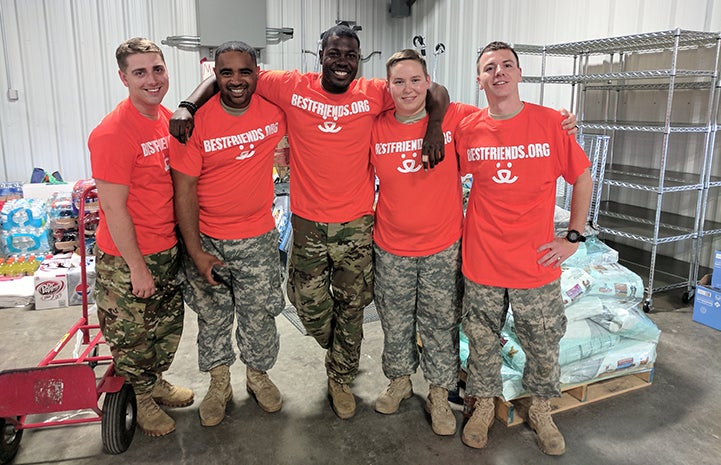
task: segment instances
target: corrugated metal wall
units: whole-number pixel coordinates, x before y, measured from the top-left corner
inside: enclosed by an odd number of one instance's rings
[[[0,179],[27,181],[34,166],[51,171],[59,170],[65,179],[78,179],[88,177],[90,172],[86,141],[90,131],[127,93],[117,75],[114,51],[124,39],[135,36],[145,36],[157,42],[169,35],[183,33],[196,34],[195,0],[1,0],[3,54],[0,58],[0,104],[2,165],[0,169]],[[165,102],[175,102],[200,79],[194,54],[167,48],[165,54],[171,77],[171,87]],[[7,91],[17,90],[18,100],[10,101]]]
[[[264,60],[269,68],[297,68],[308,71],[314,70],[315,57],[301,50],[315,51],[320,33],[339,19],[354,21],[363,28],[360,32],[363,56],[368,56],[375,50],[381,51],[362,66],[362,73],[367,76],[385,77],[384,62],[386,57],[400,48],[413,47],[412,38],[417,35],[425,36],[430,72],[437,58],[436,80],[447,86],[453,100],[476,104],[478,98],[474,65],[477,50],[492,40],[501,40],[513,43],[549,44],[680,28],[692,30],[721,31],[721,4],[712,0],[586,0],[571,3],[555,0],[509,0],[502,2],[490,2],[479,0],[418,0],[413,4],[411,17],[393,19],[389,13],[389,0],[268,0],[268,27],[293,27],[296,33],[294,39],[267,49]],[[570,96],[562,91],[557,97],[552,91],[544,103],[551,106],[568,106]],[[439,42],[445,45],[445,53],[434,57],[431,53]],[[528,92],[537,92],[528,85]],[[524,88],[524,97],[530,98]]]
[[[159,43],[168,35],[196,35],[196,0],[0,0],[2,27],[0,65],[0,132],[1,180],[28,180],[33,167],[60,171],[67,180],[90,176],[86,140],[90,131],[115,104],[127,94],[118,77],[113,51],[126,37],[145,36]],[[384,77],[384,58],[397,49],[413,46],[412,38],[417,35],[425,36],[430,70],[436,67],[436,81],[446,84],[453,100],[477,103],[474,62],[477,49],[494,39],[517,43],[547,44],[677,28],[721,32],[721,5],[713,0],[585,0],[571,3],[558,0],[508,0],[500,3],[477,0],[417,0],[409,18],[391,18],[388,0],[267,0],[267,27],[293,27],[295,38],[266,48],[262,54],[263,68],[315,70],[319,33],[339,20],[354,21],[363,28],[360,32],[363,56],[373,55],[362,66],[362,75]],[[171,108],[194,88],[200,78],[197,52],[164,47],[172,84],[164,103]],[[561,90],[547,94],[544,103],[550,106],[569,106],[569,95]],[[435,57],[431,54],[436,44],[444,43],[446,52]],[[523,96],[532,101],[537,89],[528,87]],[[17,90],[18,100],[9,100],[7,90]]]

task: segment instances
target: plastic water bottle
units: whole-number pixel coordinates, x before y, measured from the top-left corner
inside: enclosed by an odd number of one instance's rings
[[[29,276],[33,276],[35,272],[38,268],[40,264],[37,260],[35,255],[31,254],[28,258],[25,263],[24,272],[25,270],[25,275]]]
[[[3,275],[7,277],[13,277],[14,265],[15,260],[14,257],[10,257],[6,259],[5,264]]]
[[[25,269],[26,265],[25,261],[25,257],[26,256],[22,255],[17,258],[13,272],[13,276],[16,277],[20,277],[25,276],[26,271]]]

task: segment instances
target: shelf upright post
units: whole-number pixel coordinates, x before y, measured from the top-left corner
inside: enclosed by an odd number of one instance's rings
[[[547,50],[547,48],[545,45],[542,47],[541,60],[541,77],[540,81],[539,104],[543,106],[544,98],[544,94],[546,79]]]
[[[581,87],[580,81],[572,80],[571,85],[571,99],[569,111],[577,113],[577,109],[574,104],[580,99],[576,97],[577,88]],[[580,75],[580,64],[579,55],[576,53],[574,53],[573,58],[573,75],[576,76]]]
[[[576,116],[577,114],[578,121],[585,121],[585,101],[586,97],[585,90],[585,86],[583,82],[579,80],[579,84],[576,90],[577,99],[575,108],[574,108],[572,99],[571,107],[571,111],[575,111]],[[578,70],[573,73],[577,75],[581,76],[587,73],[589,60],[589,54],[586,52],[579,52]],[[582,135],[582,128],[579,129]]]
[[[721,83],[719,79],[719,69],[721,54],[721,32],[716,37],[715,44],[714,73],[712,77],[708,104],[704,156],[702,171],[702,186],[700,194],[700,204],[697,208],[697,214],[698,224],[697,229],[698,235],[693,245],[692,258],[692,271],[689,276],[689,284],[685,300],[689,300],[699,279],[699,270],[703,248],[703,241],[705,234],[706,213],[708,206],[708,199],[711,187],[711,177],[713,166],[716,134],[718,128],[719,106],[719,100],[721,92]]]
[[[668,159],[668,150],[671,131],[671,114],[677,70],[677,61],[680,42],[681,30],[676,28],[673,32],[674,36],[674,43],[671,56],[671,65],[665,118],[664,122],[661,161],[659,169],[659,174],[657,196],[652,244],[647,292],[646,305],[651,309],[652,301],[655,269],[659,240],[659,234],[663,201],[663,197],[665,189],[665,178]]]

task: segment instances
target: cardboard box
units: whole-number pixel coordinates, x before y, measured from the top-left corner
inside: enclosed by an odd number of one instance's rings
[[[721,289],[699,285],[696,288],[694,300],[693,321],[709,326],[721,331]],[[713,274],[721,274],[720,272]]]
[[[74,185],[74,182],[71,183],[59,184],[31,183],[23,184],[23,198],[31,198],[46,201],[56,192],[67,192],[72,193]]]
[[[716,288],[721,289],[721,250],[717,250],[714,254],[713,271],[712,275],[711,286]]]
[[[61,260],[51,259],[43,262],[34,275],[34,284],[35,288],[34,297],[36,309],[57,308],[82,304],[81,270],[79,266],[72,266],[68,260]],[[93,293],[95,281],[95,272],[94,257],[87,257],[87,264],[86,268],[88,287],[86,291],[88,296],[88,303],[94,303]]]

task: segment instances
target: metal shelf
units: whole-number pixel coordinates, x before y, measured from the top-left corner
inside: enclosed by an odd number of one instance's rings
[[[686,287],[688,264],[680,260],[665,256],[659,255],[657,261],[657,267],[654,271],[654,280],[655,286],[652,288],[654,293]],[[651,262],[651,256],[649,252],[635,248],[619,242],[615,242],[613,237],[604,237],[604,242],[611,247],[619,252],[619,263],[620,263],[641,276],[646,281],[650,274],[650,270],[647,264]],[[701,273],[707,272],[705,267]]]
[[[717,32],[706,32],[675,29],[672,30],[615,37],[551,45],[537,45],[515,44],[513,46],[517,53],[536,55],[563,56],[573,56],[582,54],[591,55],[604,55],[618,53],[640,52],[647,53],[657,52],[672,49],[684,49],[715,46],[721,35]]]
[[[664,122],[650,121],[594,121],[584,120],[578,124],[579,128],[594,130],[623,131],[649,132],[666,133],[704,133],[710,130],[709,124],[700,125],[688,123],[672,122],[668,129]]]
[[[611,137],[609,159],[601,184],[606,191],[624,189],[647,192],[655,196],[651,208],[620,204],[597,197],[593,207],[599,230],[606,235],[649,245],[651,250],[647,253],[648,284],[646,288],[646,305],[650,308],[653,291],[686,286],[689,295],[697,283],[702,237],[721,234],[721,223],[705,219],[710,188],[721,187],[721,178],[711,176],[721,90],[719,82],[719,59],[721,48],[721,33],[677,29],[664,31],[552,45],[536,45],[514,44],[516,53],[542,56],[540,76],[524,76],[524,82],[540,84],[540,103],[542,104],[545,84],[566,84],[572,86],[571,108],[577,113],[580,131],[606,134]],[[654,287],[658,246],[680,241],[690,241],[692,251],[686,280],[668,287]],[[623,100],[630,91],[666,91],[666,96],[653,97],[660,103],[665,101],[663,121],[624,120]],[[614,162],[613,140],[616,132],[657,133],[656,153],[635,154],[630,163],[640,162],[638,167]],[[685,158],[698,160],[699,172],[687,173],[669,170],[670,138],[683,133],[694,135],[687,146],[700,149],[682,154]],[[677,121],[672,116],[676,91],[694,91],[683,98],[706,103],[707,112],[687,121]],[[695,211],[682,215],[663,210],[663,195],[684,192],[695,197]],[[706,48],[715,54],[713,65],[694,59],[701,69],[682,69],[678,67],[679,51],[696,49]],[[599,97],[603,103],[600,120],[589,120],[584,117],[587,91],[607,93]],[[549,75],[546,71],[547,57],[572,57],[569,74]],[[589,65],[591,55],[608,55],[602,66],[607,72],[599,73],[597,64]],[[648,70],[642,63],[652,63],[666,59],[670,65]],[[638,55],[655,53],[659,56],[641,60],[629,59],[629,55]],[[598,101],[597,94],[593,94],[594,101]],[[658,263],[665,263],[662,256]]]
[[[606,90],[621,91],[650,90],[659,91],[668,91],[671,87],[669,82],[662,83],[640,83],[630,84],[624,83],[600,85],[601,84],[596,84],[586,85],[583,90],[586,92],[591,91],[608,91]],[[709,89],[713,86],[711,82],[703,81],[698,81],[680,82],[676,81],[673,86],[676,91],[681,90],[700,90]]]
[[[682,215],[666,212],[661,212],[658,235],[654,239],[655,215],[657,210],[648,208],[624,204],[611,201],[604,201],[600,203],[599,220],[599,230],[616,236],[629,238],[652,244],[655,240],[658,244],[680,241],[696,237],[694,218]]]
[[[588,74],[559,75],[549,76],[523,76],[524,82],[565,83],[563,84],[586,83],[608,81],[644,79],[667,79],[673,76],[677,78],[707,78],[706,82],[698,82],[708,88],[712,86],[712,79],[715,74],[713,71],[705,70],[678,70],[666,69],[664,70],[657,70]],[[624,84],[619,84],[620,88]]]
[[[614,165],[606,167],[605,172],[606,176],[603,181],[605,185],[623,187],[631,189],[661,193],[700,190],[703,188],[703,181],[699,173],[689,173],[667,170],[663,173],[664,177],[664,181],[663,185],[659,187],[659,180],[662,174],[661,170],[653,168],[645,168],[627,165]],[[713,177],[713,180],[721,182],[721,178]]]

